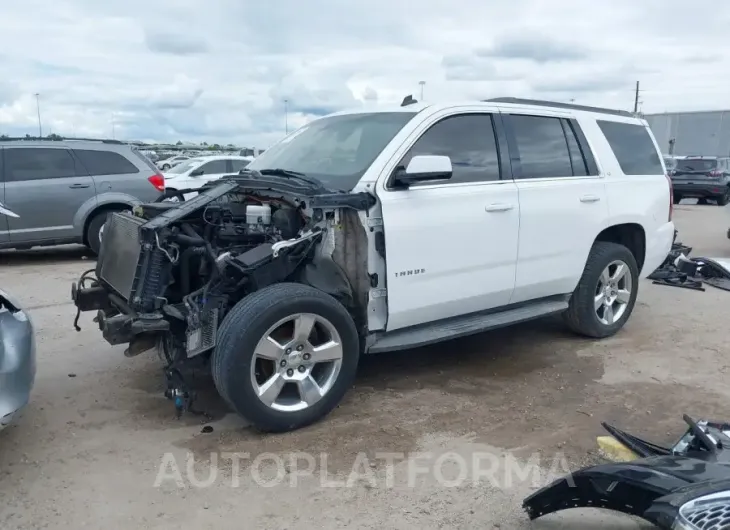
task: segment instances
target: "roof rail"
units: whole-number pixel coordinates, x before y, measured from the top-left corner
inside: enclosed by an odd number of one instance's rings
[[[528,105],[535,105],[558,108],[584,111],[609,114],[627,117],[634,117],[634,114],[628,111],[596,107],[549,101],[517,98],[513,97],[499,97],[481,101],[496,103],[504,103]]]
[[[97,142],[109,144],[114,144],[121,145],[126,143],[119,140],[111,139],[77,138],[78,137],[70,138],[66,138],[57,136],[51,137],[10,137],[0,136],[0,142],[11,141],[46,141],[50,142],[59,141],[78,141]]]

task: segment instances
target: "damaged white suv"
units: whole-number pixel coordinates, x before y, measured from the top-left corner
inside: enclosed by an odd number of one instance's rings
[[[286,431],[304,426],[330,413],[353,383],[360,355],[417,347],[557,313],[579,334],[597,338],[615,334],[630,317],[641,280],[667,257],[673,238],[671,186],[655,141],[645,122],[625,112],[545,102],[504,98],[476,103],[426,105],[410,101],[396,108],[341,113],[317,119],[283,139],[240,172],[202,189],[199,195],[183,203],[160,202],[137,207],[133,213],[110,213],[96,269],[86,273],[72,291],[79,311],[95,310],[103,337],[112,344],[127,344],[127,356],[158,348],[165,361],[169,395],[180,411],[189,408],[193,394],[187,383],[189,370],[209,365],[218,391],[233,409],[262,431]]]

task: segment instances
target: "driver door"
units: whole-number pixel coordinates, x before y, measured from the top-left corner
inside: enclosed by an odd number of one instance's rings
[[[377,189],[382,208],[386,251],[388,319],[386,331],[393,330],[490,309],[508,304],[514,290],[519,228],[519,205],[517,188],[506,168],[506,145],[498,145],[499,113],[485,112],[483,105],[468,113],[462,106],[458,115],[446,110],[425,119],[395,167],[405,166],[413,155],[442,155],[451,158],[453,174],[450,180],[413,185],[406,189],[395,189],[390,185],[394,168],[387,168],[386,178],[379,181]]]

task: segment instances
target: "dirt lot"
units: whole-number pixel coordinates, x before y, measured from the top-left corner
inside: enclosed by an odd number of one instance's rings
[[[19,296],[36,320],[39,351],[38,375],[32,402],[17,423],[0,434],[0,527],[11,529],[143,528],[147,529],[336,528],[529,528],[520,508],[522,498],[555,472],[597,460],[595,442],[603,419],[660,441],[669,441],[682,431],[681,413],[727,419],[728,397],[727,312],[730,294],[710,287],[703,293],[643,283],[635,312],[625,329],[614,338],[599,342],[580,339],[565,332],[557,320],[547,320],[420,350],[365,359],[356,386],[328,419],[308,429],[286,435],[263,436],[250,431],[218,401],[210,383],[201,380],[201,407],[212,416],[209,421],[190,415],[176,421],[171,403],[164,398],[161,366],[152,355],[128,359],[103,341],[87,314],[82,319],[82,333],[72,330],[73,307],[69,302],[70,283],[93,263],[78,249],[0,253],[0,285]],[[730,209],[712,206],[681,205],[674,214],[682,241],[695,247],[694,256],[730,256],[730,243],[724,234],[730,225]],[[534,523],[532,528],[641,528],[637,522],[608,514],[578,511]],[[227,452],[241,459],[236,467]]]

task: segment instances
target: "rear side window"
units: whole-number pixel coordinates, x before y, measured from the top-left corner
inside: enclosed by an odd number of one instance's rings
[[[521,178],[549,178],[573,176],[573,164],[567,138],[560,118],[519,115],[510,115],[509,119],[519,155],[521,168]],[[585,175],[585,166],[580,174]],[[577,139],[575,143],[577,148]]]
[[[74,149],[74,151],[83,165],[88,171],[90,175],[96,176],[122,174],[138,173],[139,171],[137,167],[123,156],[115,152],[110,151],[92,150]]]
[[[614,153],[624,174],[629,175],[660,175],[664,173],[659,154],[647,128],[640,124],[625,123],[601,120],[596,120]]]
[[[419,138],[401,162],[401,166],[406,166],[412,157],[418,155],[436,155],[449,156],[452,162],[453,174],[447,183],[495,181],[500,179],[499,157],[491,114],[474,114],[448,117],[433,125]]]
[[[146,164],[149,169],[156,173],[158,172],[158,168],[155,165],[152,160],[141,151],[136,148],[132,148],[131,151]]]
[[[73,177],[77,176],[74,159],[68,149],[58,148],[12,148],[5,148],[5,173],[8,181],[25,181]]]

